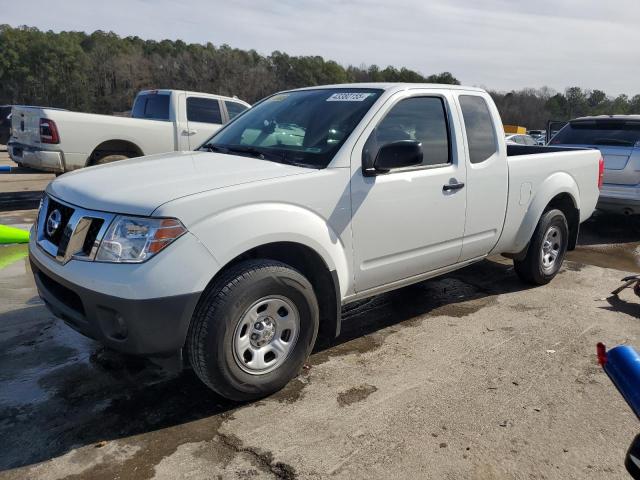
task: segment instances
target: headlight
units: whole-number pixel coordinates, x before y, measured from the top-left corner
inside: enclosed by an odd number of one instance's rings
[[[96,256],[96,261],[101,261],[119,263],[140,263],[147,260],[173,242],[187,231],[179,220],[172,218],[146,218],[117,216],[104,235]]]

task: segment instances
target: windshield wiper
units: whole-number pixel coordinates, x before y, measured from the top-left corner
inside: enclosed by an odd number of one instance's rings
[[[271,157],[274,155],[269,152],[264,152],[251,146],[239,146],[234,145],[232,146],[225,146],[229,152],[236,153],[244,153],[248,154],[257,158],[264,159],[268,156]],[[279,158],[279,156],[275,156]]]
[[[206,144],[199,148],[199,150],[206,149],[206,150],[211,152],[228,153],[228,149],[219,145],[210,144]]]
[[[262,150],[248,145],[224,145],[208,144],[201,147],[209,151],[230,154],[247,154],[260,159],[274,161],[280,163],[307,168],[317,168],[317,167],[288,158],[285,152],[275,152]]]
[[[212,152],[227,153],[227,154],[232,153],[247,154],[260,159],[269,159],[282,160],[285,155],[278,155],[274,153],[261,150],[251,146],[237,145],[224,145],[208,144],[203,147]]]

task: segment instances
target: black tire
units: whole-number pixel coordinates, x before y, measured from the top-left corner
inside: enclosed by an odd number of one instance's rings
[[[187,337],[188,358],[194,371],[203,382],[220,395],[231,400],[246,401],[264,397],[279,390],[298,375],[313,348],[317,336],[319,323],[319,312],[317,300],[311,284],[300,272],[281,262],[270,260],[246,260],[232,267],[205,291],[195,310]],[[281,364],[275,370],[260,374],[248,373],[241,368],[234,352],[236,329],[250,306],[255,305],[258,300],[269,296],[285,297],[296,307],[299,318],[299,331],[295,342]]]
[[[123,154],[112,154],[110,155],[106,155],[100,158],[96,159],[92,162],[92,165],[100,165],[114,162],[131,158],[127,155]]]
[[[514,267],[517,274],[521,280],[527,283],[535,285],[543,285],[548,283],[556,276],[562,265],[567,248],[569,236],[569,231],[567,221],[563,212],[557,209],[553,209],[545,212],[540,219],[532,236],[526,256],[523,260],[514,260]],[[557,243],[558,247],[554,262],[549,266],[545,266],[543,259],[543,246],[545,238],[549,232],[553,233],[552,228],[556,231],[560,233],[560,238]]]

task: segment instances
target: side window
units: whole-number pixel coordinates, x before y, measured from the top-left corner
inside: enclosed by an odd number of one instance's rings
[[[375,158],[380,148],[384,145],[398,141],[407,140],[414,140],[422,143],[423,153],[423,159],[422,166],[450,164],[449,132],[445,108],[443,99],[436,97],[415,97],[402,100],[394,106],[372,132],[364,147],[365,155]]]
[[[492,118],[487,103],[481,96],[461,95],[459,99],[462,110],[469,149],[470,159],[471,163],[480,163],[486,160],[497,151],[497,142]]]
[[[225,105],[228,113],[229,119],[230,120],[247,109],[247,108],[249,108],[242,104],[235,102],[229,101],[225,101]]]
[[[218,100],[198,97],[187,97],[187,120],[189,121],[206,123],[221,124],[222,120],[220,108]]]

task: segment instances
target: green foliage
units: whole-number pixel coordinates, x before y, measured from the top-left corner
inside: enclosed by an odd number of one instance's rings
[[[268,56],[259,55],[256,51],[235,49],[227,45],[217,47],[209,43],[205,45],[166,40],[161,41],[143,40],[136,36],[122,38],[111,32],[96,31],[90,34],[79,32],[44,32],[28,27],[13,28],[7,25],[0,25],[0,104],[31,104],[80,110],[101,113],[110,113],[128,110],[137,91],[152,88],[172,88],[232,95],[253,102],[278,90],[314,85],[356,82],[431,82],[460,84],[449,72],[425,77],[410,69],[390,67],[381,70],[378,66],[344,67],[333,61],[317,56],[292,57],[277,50]]]
[[[538,90],[527,89],[505,93],[497,92],[490,92],[501,114],[504,123],[521,125],[531,129],[544,129],[548,120],[567,120],[582,116],[595,115],[640,114],[640,94],[631,98],[623,94],[615,98],[609,96],[601,90],[584,90],[579,87],[571,87],[566,89],[564,94],[554,92],[546,87]]]

